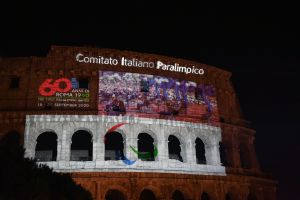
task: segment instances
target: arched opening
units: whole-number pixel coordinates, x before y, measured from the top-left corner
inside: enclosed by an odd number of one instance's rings
[[[232,198],[230,194],[228,192],[225,197],[225,200],[232,200]]]
[[[170,135],[168,138],[168,145],[169,155],[169,159],[173,159],[178,160],[182,162],[183,162],[183,159],[181,155],[181,150],[180,143],[179,139],[175,136],[174,135]]]
[[[145,189],[141,192],[139,199],[140,200],[156,200],[156,198],[154,194],[151,190]]]
[[[121,192],[118,190],[108,190],[105,195],[105,200],[125,200],[127,199],[125,195]]]
[[[210,200],[209,195],[205,192],[203,192],[201,196],[201,200]]]
[[[155,160],[154,155],[154,140],[149,134],[145,133],[140,133],[138,136],[138,158],[139,158],[144,161],[153,161]]]
[[[248,193],[247,200],[257,200],[256,196],[251,193],[249,195]]]
[[[72,137],[71,152],[71,161],[91,161],[92,159],[93,148],[92,139],[92,135],[88,132],[83,130],[79,130],[74,133]]]
[[[105,160],[123,160],[124,158],[124,140],[122,136],[119,132],[110,132],[105,135]]]
[[[177,190],[173,192],[172,196],[172,200],[184,200],[184,195],[181,193],[183,192],[181,192]]]
[[[219,150],[220,154],[221,164],[224,166],[228,166],[227,160],[226,157],[226,150],[224,144],[221,142],[219,142]]]
[[[205,146],[203,142],[200,138],[196,138],[195,142],[196,144],[195,149],[196,147],[196,152],[197,164],[206,164],[205,150]]]
[[[240,145],[240,159],[241,167],[247,169],[251,168],[250,155],[249,151],[246,145],[242,143]]]
[[[37,139],[37,143],[35,149],[35,159],[38,161],[43,162],[52,161],[56,161],[57,157],[57,137],[56,133],[52,132],[43,132],[43,133],[39,135]]]

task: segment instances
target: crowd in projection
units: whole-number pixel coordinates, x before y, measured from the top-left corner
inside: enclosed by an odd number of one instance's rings
[[[197,84],[194,82],[159,76],[143,74],[107,71],[99,71],[99,114],[110,115],[128,115],[142,117],[159,118],[193,122],[216,123],[218,122],[218,117],[216,97],[216,93],[215,88],[211,85]]]

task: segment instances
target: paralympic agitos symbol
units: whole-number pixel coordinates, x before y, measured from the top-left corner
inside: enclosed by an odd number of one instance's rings
[[[146,159],[151,158],[151,153],[149,152],[139,152],[137,149],[130,145],[130,149],[136,154],[137,154],[139,158]],[[116,149],[116,154],[118,158],[120,158],[123,162],[125,164],[130,165],[134,164],[137,160],[130,160],[124,156],[121,156],[119,151],[117,150]],[[128,123],[120,123],[113,126],[108,130],[106,134],[113,133],[115,130],[124,125]],[[154,150],[153,155],[155,158],[158,154],[158,150],[156,146],[154,144]],[[104,136],[104,142],[106,142],[106,138]]]

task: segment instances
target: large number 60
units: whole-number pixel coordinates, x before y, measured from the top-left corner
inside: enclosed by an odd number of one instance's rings
[[[57,79],[53,84],[53,79],[47,79],[40,85],[39,89],[39,93],[44,96],[52,96],[56,93],[54,92],[67,92],[71,90],[72,89],[72,85],[70,80],[66,78],[59,78],[61,79]],[[65,87],[63,87],[62,88],[61,83],[65,83]]]

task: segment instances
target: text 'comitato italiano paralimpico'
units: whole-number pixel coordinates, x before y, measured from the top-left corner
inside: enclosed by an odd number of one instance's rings
[[[203,75],[204,73],[204,69],[195,67],[196,66],[183,66],[178,63],[171,64],[167,64],[159,60],[155,62],[148,61],[144,61],[134,58],[129,58],[131,59],[124,57],[119,58],[109,57],[99,56],[95,57],[87,56],[79,52],[76,56],[76,61],[80,63],[83,63],[98,64],[115,66],[120,65],[126,67],[150,68],[154,68],[158,70],[181,72],[186,74],[190,74],[190,73],[199,75]]]

